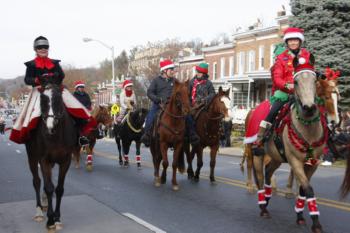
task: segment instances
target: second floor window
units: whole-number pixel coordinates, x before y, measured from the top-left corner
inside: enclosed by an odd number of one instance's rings
[[[248,72],[251,72],[255,70],[255,52],[256,51],[253,50],[249,51],[248,64]]]
[[[213,65],[213,80],[216,80],[217,78],[217,65],[216,61]]]
[[[265,63],[264,58],[264,45],[260,45],[259,48],[259,70],[263,70],[264,68],[264,61]]]
[[[220,65],[220,78],[224,78],[225,74],[225,58],[221,58]]]

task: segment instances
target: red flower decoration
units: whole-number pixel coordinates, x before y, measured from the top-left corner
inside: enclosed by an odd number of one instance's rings
[[[325,70],[325,75],[327,80],[335,80],[340,76],[340,72],[339,70],[337,71],[332,70],[331,68],[327,67]]]

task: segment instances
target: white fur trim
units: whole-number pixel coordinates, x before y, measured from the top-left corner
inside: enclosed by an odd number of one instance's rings
[[[174,64],[171,64],[161,67],[160,71],[161,71],[171,68],[175,68],[175,65]]]
[[[266,201],[258,201],[258,204],[266,204]]]
[[[263,188],[262,190],[258,190],[257,193],[265,193],[265,190]]]
[[[305,195],[304,197],[299,195],[298,198],[299,199],[300,199],[305,201],[306,199]]]
[[[301,70],[297,72],[293,75],[293,79],[294,78],[301,73],[306,72],[308,72],[314,74],[316,77],[316,75],[315,71],[307,69],[303,69],[305,70]]]
[[[285,34],[283,38],[283,39],[285,43],[288,39],[297,38],[301,40],[303,42],[305,39],[303,34],[299,32],[292,32],[294,33],[289,33]]]
[[[243,143],[246,144],[254,143],[257,139],[257,134],[253,135],[255,136],[249,137],[245,137]]]
[[[304,208],[298,208],[296,207],[294,208],[296,213],[299,213],[304,211]]]
[[[320,212],[319,211],[316,211],[308,213],[312,216],[315,215],[320,215]]]
[[[75,84],[75,89],[79,87],[85,87],[85,84],[77,84],[76,86]]]
[[[125,85],[124,88],[128,87],[129,86],[133,86],[133,84],[131,83],[129,83]]]
[[[316,198],[309,198],[308,197],[307,202],[316,201]]]
[[[299,64],[305,64],[306,63],[306,59],[302,57],[301,56],[298,60]]]

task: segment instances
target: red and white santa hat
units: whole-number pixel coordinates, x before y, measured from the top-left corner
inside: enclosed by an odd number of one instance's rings
[[[124,89],[129,86],[133,86],[133,84],[131,80],[125,80],[123,83],[123,89]]]
[[[175,68],[175,65],[172,61],[167,59],[167,60],[160,61],[160,71],[167,70],[165,69]]]
[[[285,43],[288,39],[297,38],[295,39],[300,39],[302,43],[305,40],[304,35],[304,31],[303,29],[290,27],[291,28],[289,28],[284,31],[284,35],[283,39]]]
[[[84,81],[80,80],[78,80],[74,82],[75,88],[75,89],[79,87],[85,87],[85,85]]]

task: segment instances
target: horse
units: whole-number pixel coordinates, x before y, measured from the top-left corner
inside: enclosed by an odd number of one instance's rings
[[[91,130],[87,137],[89,141],[89,144],[85,146],[86,151],[87,155],[86,160],[86,167],[87,171],[92,171],[93,154],[93,150],[96,143],[96,140],[100,137],[100,133],[98,128],[100,124],[106,128],[110,127],[112,120],[109,110],[107,107],[99,105],[94,108],[91,114],[94,119],[96,120],[97,126],[95,129]],[[83,146],[79,145],[74,149],[73,154],[73,159],[75,162],[75,168],[79,168],[80,166],[80,154],[82,147]]]
[[[180,153],[182,149],[185,130],[185,116],[190,112],[190,107],[188,81],[181,83],[175,79],[173,90],[169,102],[165,107],[161,106],[162,109],[161,114],[154,125],[154,129],[156,136],[151,137],[150,149],[152,156],[154,168],[154,185],[159,188],[161,184],[166,184],[166,171],[169,164],[167,152],[169,147],[173,147],[174,149],[172,166],[173,170],[172,181],[172,189],[175,191],[179,190],[179,186],[176,179],[176,173],[178,168],[181,173],[185,170],[184,158],[184,154]],[[159,169],[162,161],[163,169],[161,177],[159,177]]]
[[[61,215],[60,211],[61,201],[64,191],[64,181],[71,162],[71,155],[73,151],[78,143],[78,130],[73,119],[68,113],[63,102],[61,89],[58,85],[52,84],[48,84],[45,89],[40,95],[41,116],[39,120],[36,128],[31,131],[29,139],[25,144],[30,170],[33,176],[33,184],[36,194],[36,213],[34,220],[39,221],[43,221],[43,217],[42,206],[40,198],[40,188],[41,182],[38,171],[38,165],[39,163],[44,181],[44,190],[46,194],[48,203],[47,215],[48,219],[46,225],[47,229],[58,229],[62,227],[60,219]],[[52,169],[56,163],[59,167],[58,180],[56,190],[52,181]],[[56,194],[56,203],[55,210],[53,210],[52,200],[53,192]]]
[[[188,167],[187,171],[188,179],[192,179],[197,182],[199,181],[200,171],[203,165],[203,151],[205,147],[210,146],[210,181],[215,182],[214,172],[216,161],[216,157],[219,147],[221,122],[223,118],[228,118],[228,109],[225,103],[224,99],[229,99],[230,88],[224,92],[221,86],[218,92],[213,98],[207,107],[209,110],[200,110],[199,115],[195,117],[196,125],[196,131],[200,138],[200,142],[198,146],[193,147],[189,154],[189,143],[185,143],[185,147],[184,150],[187,156]],[[196,154],[197,156],[197,168],[195,174],[192,167],[192,162]]]
[[[282,162],[288,162],[300,183],[299,196],[296,202],[295,209],[297,216],[297,224],[302,225],[306,224],[303,214],[305,203],[307,201],[310,214],[312,221],[312,232],[317,233],[322,232],[322,227],[318,218],[319,214],[313,189],[310,184],[310,180],[318,165],[318,160],[328,139],[327,123],[325,117],[320,116],[320,108],[315,104],[316,94],[316,84],[317,78],[315,72],[310,70],[301,70],[294,75],[294,80],[295,92],[294,96],[295,100],[289,112],[285,114],[279,127],[264,144],[266,153],[270,156],[271,160],[266,166],[263,164],[264,155],[258,156],[254,156],[253,161],[254,172],[256,183],[258,190],[258,203],[261,210],[260,216],[265,217],[270,217],[267,207],[271,196],[271,177],[276,169],[280,166]],[[279,138],[284,149],[277,148],[274,141]],[[299,63],[296,58],[293,63],[295,68]],[[288,111],[289,107],[288,104],[282,111]],[[265,175],[263,173],[265,167]],[[305,163],[310,161],[310,164]]]
[[[136,157],[137,167],[141,169],[141,156],[140,151],[141,141],[140,141],[143,131],[143,126],[148,110],[143,108],[139,108],[134,111],[130,111],[126,116],[126,119],[119,125],[114,124],[114,129],[115,140],[117,144],[119,155],[119,165],[127,167],[129,164],[129,156],[128,158],[129,151],[132,141],[135,141],[136,145]],[[123,151],[123,158],[121,152],[121,148]],[[120,140],[123,144],[121,146]],[[124,162],[123,160],[124,157]]]

